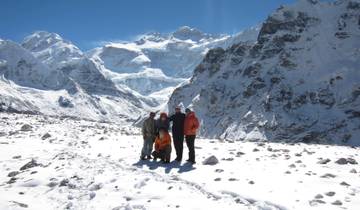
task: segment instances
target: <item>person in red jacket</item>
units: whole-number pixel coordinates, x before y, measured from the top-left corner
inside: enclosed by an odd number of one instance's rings
[[[195,144],[194,146],[197,131],[200,125],[198,120],[194,112],[188,108],[185,110],[186,114],[184,125],[184,131],[185,139],[187,146],[189,150],[189,158],[187,161],[193,164],[195,164]]]
[[[167,130],[163,128],[161,128],[159,132],[159,134],[155,140],[155,150],[152,154],[154,158],[155,162],[157,158],[159,158],[161,159],[163,163],[168,163],[170,162],[171,150],[171,138]]]

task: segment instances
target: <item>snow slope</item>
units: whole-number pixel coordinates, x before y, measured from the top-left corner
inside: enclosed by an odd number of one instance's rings
[[[225,50],[218,48],[209,51],[202,62],[195,70],[194,75],[189,83],[175,90],[169,102],[169,110],[173,110],[174,106],[180,103],[195,109],[202,121],[201,134],[205,136],[241,140],[245,139],[279,141],[293,141],[360,145],[360,120],[359,116],[360,106],[360,75],[359,71],[360,63],[360,1],[343,0],[339,1],[314,1],[302,0],[292,5],[280,8],[263,23],[256,44],[238,43]]]
[[[0,113],[0,167],[3,174],[0,178],[0,209],[105,209],[223,209],[248,209],[265,210],[290,209],[294,210],[313,209],[343,209],[356,210],[360,208],[359,155],[359,148],[300,144],[262,143],[223,141],[207,139],[196,140],[197,164],[193,166],[186,163],[165,165],[151,161],[138,161],[142,140],[138,130],[118,124],[39,116],[17,115]],[[215,165],[203,165],[202,161],[214,154],[220,162]],[[339,158],[351,158],[354,164],[336,164]],[[23,126],[27,124],[32,127]]]

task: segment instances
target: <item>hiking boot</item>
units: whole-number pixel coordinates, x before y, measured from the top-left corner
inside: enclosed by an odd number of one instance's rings
[[[149,155],[147,156],[146,157],[147,160],[151,160],[153,158]]]
[[[192,164],[196,164],[197,163],[193,160],[188,160],[190,159],[186,160],[188,162]]]

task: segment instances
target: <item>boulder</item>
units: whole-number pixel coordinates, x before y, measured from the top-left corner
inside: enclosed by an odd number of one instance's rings
[[[28,124],[24,124],[21,128],[20,130],[23,131],[32,131],[33,126],[32,128],[32,126]]]
[[[211,156],[207,158],[203,161],[203,165],[215,165],[219,163],[219,161],[214,155],[212,156]]]
[[[338,159],[335,163],[336,163],[340,165],[352,164],[353,165],[358,164],[356,160],[352,158],[342,158]]]
[[[331,197],[335,195],[336,193],[332,191],[328,192],[326,192],[325,195]]]
[[[326,164],[330,162],[331,160],[327,158],[328,159],[322,159],[316,163],[320,164]]]
[[[330,204],[340,206],[342,205],[342,202],[338,200],[337,200],[332,203]]]
[[[37,164],[36,160],[32,159],[32,160],[21,167],[20,170],[21,171],[31,168],[36,167],[42,165],[38,163]]]
[[[62,96],[60,96],[58,100],[59,105],[62,107],[67,108],[71,108],[75,106],[71,103],[70,99],[68,99]]]
[[[46,139],[51,137],[52,136],[48,133],[45,133],[41,138],[42,140],[46,140]]]
[[[9,177],[14,177],[20,173],[19,171],[13,171],[9,173],[8,176]]]

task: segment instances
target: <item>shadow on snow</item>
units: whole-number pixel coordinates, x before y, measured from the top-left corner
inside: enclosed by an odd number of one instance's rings
[[[176,161],[173,161],[167,164],[163,164],[163,163],[152,160],[153,161],[145,160],[139,160],[139,161],[133,164],[133,166],[135,166],[139,168],[144,168],[142,167],[147,166],[150,170],[154,170],[158,168],[163,168],[165,169],[165,173],[169,173],[174,169],[178,169],[178,171],[176,172],[180,173],[189,172],[196,169],[191,163],[186,163],[182,164]]]

